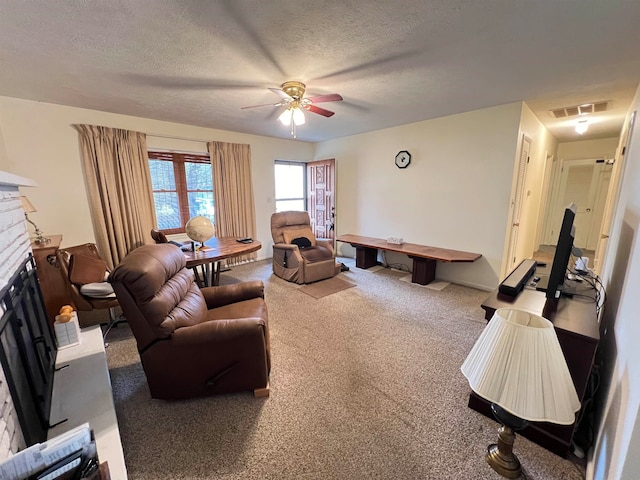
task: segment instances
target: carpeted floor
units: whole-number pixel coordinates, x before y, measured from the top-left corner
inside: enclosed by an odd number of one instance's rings
[[[303,285],[297,290],[318,299],[339,292],[348,288],[351,288],[357,286],[355,284],[343,279],[340,275],[309,284]]]
[[[269,311],[272,355],[271,397],[256,400],[250,392],[177,402],[151,400],[129,328],[123,324],[109,333],[108,357],[115,401],[128,472],[130,480],[275,479],[501,479],[483,460],[487,444],[497,441],[497,423],[467,408],[469,388],[458,368],[485,324],[480,305],[488,293],[452,284],[438,292],[398,280],[405,273],[383,269],[373,273],[355,268],[351,259],[342,259],[351,269],[338,277],[358,285],[318,299],[297,292],[300,287],[273,276],[269,260],[241,266],[221,275],[221,284],[251,279],[263,279]],[[520,436],[514,445],[529,480],[584,479],[584,468],[551,453]]]

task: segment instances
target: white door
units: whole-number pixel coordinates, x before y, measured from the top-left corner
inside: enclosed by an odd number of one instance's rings
[[[531,146],[531,140],[523,134],[520,156],[518,166],[518,172],[515,196],[512,202],[513,206],[509,246],[509,250],[507,271],[511,271],[522,258],[518,258],[517,250],[518,244],[518,237],[525,187],[526,173],[529,160],[529,154]]]
[[[576,234],[574,246],[587,250],[592,243],[589,239],[592,235],[593,224],[596,216],[594,211],[598,190],[601,185],[603,162],[599,162],[595,159],[587,159],[583,160],[563,160],[556,204],[553,207],[552,228],[547,239],[548,244],[555,245],[564,212],[564,208],[572,202],[576,204],[578,208],[574,222]]]
[[[623,129],[621,145],[622,151],[616,152],[615,164],[612,170],[610,185],[604,207],[601,227],[594,258],[594,269],[599,275],[602,271],[602,264],[607,252],[609,235],[613,219],[614,209],[617,202],[621,184],[622,175],[625,165],[625,155],[628,154],[627,150],[635,124],[636,112],[633,112],[627,126]]]
[[[580,248],[586,248],[593,218],[593,210],[598,177],[596,170],[596,164],[594,160],[580,160],[565,163],[563,170],[561,182],[561,186],[564,185],[564,195],[560,197],[564,206],[572,202],[578,206],[574,223],[576,234],[574,241],[574,245]]]

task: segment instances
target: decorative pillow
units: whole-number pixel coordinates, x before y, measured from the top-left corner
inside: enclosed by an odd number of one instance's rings
[[[107,270],[107,264],[102,259],[87,255],[79,254],[72,254],[69,261],[69,278],[71,282],[77,285],[83,285],[91,283],[98,283],[104,281]]]
[[[306,237],[300,237],[293,239],[291,242],[291,244],[297,245],[300,249],[304,249],[312,246],[310,240]]]
[[[312,232],[311,227],[302,227],[298,228],[294,228],[283,231],[284,243],[288,244],[292,244],[294,239],[303,237],[307,238],[312,246],[316,246],[316,239]]]

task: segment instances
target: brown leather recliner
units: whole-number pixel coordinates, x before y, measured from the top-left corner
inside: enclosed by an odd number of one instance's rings
[[[255,396],[269,396],[270,353],[267,308],[264,298],[264,288],[261,280],[217,287],[198,288],[190,271],[185,268],[185,256],[180,250],[169,244],[143,245],[130,252],[114,270],[109,277],[135,338],[152,397],[166,399],[178,399],[253,389]]]
[[[340,272],[340,264],[336,264],[332,242],[328,240],[317,240],[311,228],[309,214],[304,211],[286,211],[275,213],[271,216],[271,232],[274,243],[273,248],[273,268],[274,274],[286,280],[300,284],[310,283],[332,277]]]

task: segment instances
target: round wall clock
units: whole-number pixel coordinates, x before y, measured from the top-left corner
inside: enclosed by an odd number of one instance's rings
[[[398,153],[395,158],[395,163],[398,168],[405,168],[410,164],[411,160],[411,155],[408,151],[404,150]]]

